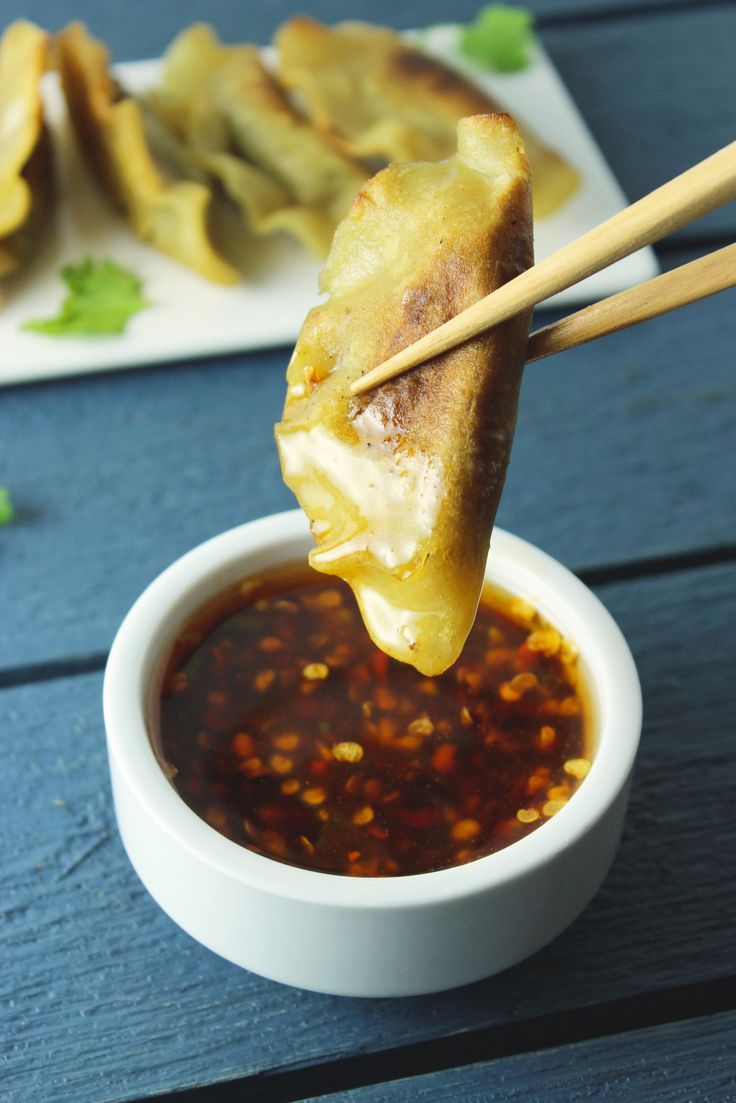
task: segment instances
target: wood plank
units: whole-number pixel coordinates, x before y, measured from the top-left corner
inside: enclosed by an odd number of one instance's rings
[[[700,1103],[721,1103],[736,1096],[736,1013],[731,1012],[579,1043],[337,1093],[311,1097],[303,1103],[315,1103],[329,1099],[330,1103],[458,1103],[567,1103],[571,1100],[606,1098],[607,1103],[681,1103],[696,1099]]]
[[[105,650],[130,603],[158,572],[194,545],[231,525],[296,505],[280,478],[272,431],[281,409],[288,349],[9,389],[0,399],[0,472],[18,507],[16,523],[0,531],[0,669]],[[736,429],[731,370],[736,324],[732,291],[530,367],[524,383],[516,440],[498,523],[538,544],[576,569],[733,541],[732,505],[736,491],[736,470],[719,459],[731,449]],[[691,254],[667,254],[670,265]]]
[[[93,32],[107,40],[118,60],[157,56],[186,24],[205,18],[215,26],[225,41],[248,41],[264,43],[270,40],[275,29],[300,8],[291,0],[272,0],[267,4],[250,4],[246,10],[238,0],[210,0],[204,11],[200,0],[179,0],[174,4],[159,4],[152,7],[141,0],[131,0],[125,5],[109,0],[93,3],[88,0],[6,0],[3,9],[3,24],[17,18],[31,19],[52,30],[58,29],[71,20],[85,20]],[[319,5],[310,5],[309,13],[331,24],[350,17],[407,29],[439,22],[471,20],[482,5],[476,0],[458,0],[450,6],[446,0],[406,0],[399,6],[386,0],[359,0],[347,10],[343,0],[320,0]],[[528,0],[524,6],[536,13],[543,26],[561,18],[583,21],[590,17],[634,18],[640,9],[662,8],[664,14],[681,6],[684,0],[559,0]],[[145,18],[135,18],[136,7]]]
[[[629,199],[633,201],[733,140],[733,105],[736,100],[736,70],[723,43],[736,37],[736,7],[685,8],[636,18],[547,28],[543,39],[574,98]],[[732,203],[680,231],[675,238],[682,242],[720,234],[730,241],[736,228],[736,204]]]
[[[729,919],[736,904],[736,883],[723,875],[723,857],[736,840],[727,776],[736,712],[732,683],[734,565],[603,587],[600,593],[630,639],[644,685],[646,723],[623,845],[609,878],[585,914],[549,947],[505,974],[458,991],[408,1000],[350,1000],[287,989],[231,966],[190,940],[153,903],[130,868],[116,834],[109,795],[100,710],[101,676],[90,675],[0,691],[0,730],[3,742],[1,850],[6,856],[2,878],[2,968],[0,994],[7,1059],[3,1074],[7,1103],[49,1098],[58,1103],[124,1099],[403,1045],[722,977],[733,968],[733,945]]]

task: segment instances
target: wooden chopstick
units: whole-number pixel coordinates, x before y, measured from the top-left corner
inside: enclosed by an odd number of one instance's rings
[[[725,147],[540,262],[374,368],[352,384],[351,393],[358,394],[392,378],[565,289],[638,249],[656,241],[736,197],[736,141]]]
[[[527,348],[526,363],[573,348],[590,341],[647,320],[736,285],[736,244],[732,244],[634,287],[600,301],[531,334]]]

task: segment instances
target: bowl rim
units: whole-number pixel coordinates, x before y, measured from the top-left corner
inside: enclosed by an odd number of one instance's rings
[[[597,745],[590,772],[564,809],[527,836],[490,855],[447,869],[397,877],[355,878],[305,869],[254,853],[218,833],[188,807],[165,776],[150,741],[145,714],[155,664],[172,644],[174,631],[168,630],[165,643],[155,640],[168,620],[180,627],[187,614],[176,617],[176,608],[203,587],[200,603],[218,591],[217,580],[226,568],[243,562],[243,576],[248,574],[247,560],[273,551],[286,563],[285,549],[304,555],[311,543],[307,520],[299,510],[290,510],[241,524],[198,545],[166,568],[142,593],[124,619],[113,641],[104,675],[103,708],[111,768],[117,769],[158,827],[188,853],[241,885],[273,895],[329,907],[384,909],[415,907],[473,896],[524,877],[560,854],[599,823],[627,783],[638,745],[642,718],[641,687],[632,654],[620,629],[598,598],[573,574],[541,549],[499,528],[494,528],[486,578],[514,594],[528,597],[543,616],[575,641],[596,701]]]

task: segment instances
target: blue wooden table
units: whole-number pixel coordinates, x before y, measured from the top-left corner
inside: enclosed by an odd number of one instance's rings
[[[645,724],[625,836],[610,877],[583,916],[553,944],[505,974],[465,989],[408,1000],[350,1000],[288,989],[227,964],[188,938],[153,904],[126,859],[113,822],[100,704],[104,659],[116,627],[141,589],[167,564],[199,541],[242,521],[292,506],[279,475],[271,431],[282,401],[287,349],[0,390],[0,483],[12,488],[17,518],[0,532],[0,738],[2,742],[2,925],[0,1098],[18,1103],[82,1103],[150,1099],[261,1103],[308,1099],[376,1103],[386,1101],[711,1101],[736,1100],[736,1034],[734,834],[734,619],[736,612],[734,297],[728,293],[529,369],[500,523],[547,549],[587,580],[617,618],[634,650],[645,692]],[[734,4],[651,0],[536,0],[540,34],[629,197],[636,198],[730,140],[736,96]],[[83,17],[120,58],[156,55],[184,23],[206,16],[226,39],[265,41],[292,8],[285,0],[144,3],[140,0],[4,0],[2,22],[23,14],[52,29]],[[475,2],[315,0],[306,10],[328,20],[357,16],[404,27],[472,16]],[[733,204],[682,231],[658,249],[664,269],[734,239]]]

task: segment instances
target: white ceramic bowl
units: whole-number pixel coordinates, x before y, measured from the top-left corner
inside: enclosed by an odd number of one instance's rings
[[[114,801],[120,832],[132,864],[151,894],[174,921],[207,947],[242,967],[288,984],[329,993],[365,996],[411,995],[447,989],[492,975],[527,957],[559,934],[584,908],[605,878],[619,841],[625,811],[628,782],[641,730],[641,691],[633,659],[621,632],[597,598],[575,577],[543,552],[502,530],[494,530],[487,576],[507,591],[528,598],[543,617],[576,642],[592,696],[597,729],[596,750],[589,775],[565,807],[531,834],[490,856],[441,871],[394,878],[350,878],[293,867],[246,850],[213,830],[184,803],[161,771],[149,738],[165,660],[181,624],[216,592],[243,577],[275,565],[305,557],[313,543],[302,513],[294,511],[257,520],[211,539],[175,562],[147,588],[128,614],[114,641],[105,675],[104,710]]]

